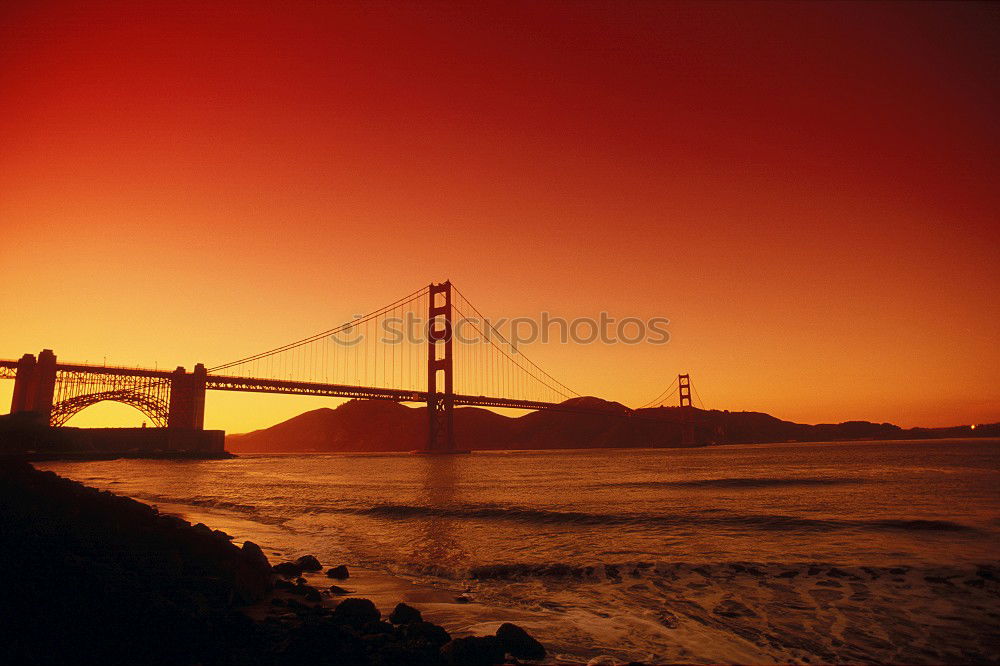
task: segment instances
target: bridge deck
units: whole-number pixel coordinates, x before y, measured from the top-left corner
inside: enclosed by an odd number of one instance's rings
[[[427,402],[427,392],[387,388],[307,382],[287,380],[246,378],[220,375],[207,375],[206,389],[215,390],[272,393],[389,400],[400,402]],[[542,409],[558,407],[559,403],[551,403],[459,394],[454,394],[454,405],[496,407],[526,409]]]
[[[206,390],[306,395],[366,399],[374,399],[422,403],[427,401],[427,392],[400,389],[274,379],[262,379],[210,374],[206,380]],[[71,372],[98,375],[147,377],[169,380],[173,372],[166,370],[99,365],[56,363],[56,370],[60,372]],[[454,394],[455,406],[474,406],[536,410],[559,408],[560,403],[554,403],[460,394]],[[18,361],[0,358],[0,368],[7,370],[16,370]],[[0,373],[0,378],[13,377],[13,373]]]

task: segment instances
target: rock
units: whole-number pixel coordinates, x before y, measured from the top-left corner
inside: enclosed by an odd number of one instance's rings
[[[258,545],[251,541],[245,541],[241,549],[248,562],[264,570],[271,571],[271,566],[266,556]]]
[[[499,639],[495,636],[485,636],[483,637],[465,637],[452,640],[441,648],[441,655],[444,659],[445,663],[451,666],[493,666],[497,664],[502,664],[505,660],[505,651]]]
[[[304,600],[315,603],[321,602],[321,597],[318,590],[314,587],[307,585],[298,585],[293,591],[293,593],[304,598]]]
[[[286,578],[295,578],[301,576],[302,570],[298,564],[291,562],[282,562],[272,567],[273,572]]]
[[[391,623],[397,625],[409,624],[418,622],[422,622],[422,617],[420,611],[404,603],[399,603],[392,612],[388,618]]]
[[[303,611],[309,609],[309,607],[297,600],[293,598],[288,598],[286,602],[287,607],[297,612]]]
[[[367,599],[357,598],[348,598],[341,602],[334,610],[333,616],[335,620],[351,626],[360,627],[370,623],[379,622],[381,615],[374,603]]]
[[[544,646],[519,626],[509,623],[504,623],[496,630],[496,636],[500,641],[505,651],[517,659],[528,659],[532,660],[543,659],[547,653]]]
[[[461,595],[455,598],[455,602],[461,604],[466,604],[471,603],[471,599],[465,595]]]
[[[349,572],[347,566],[342,564],[335,567],[331,568],[326,571],[326,576],[333,579],[344,580],[349,579]]]
[[[237,596],[245,603],[253,603],[263,598],[273,588],[273,581],[270,567],[262,553],[257,557],[252,545],[248,555],[246,549],[235,550],[236,546],[228,545],[234,549],[236,557],[230,558],[231,580]]]
[[[428,622],[416,622],[400,626],[400,631],[407,640],[420,641],[430,645],[437,649],[451,641],[451,637],[446,630],[439,626]]]
[[[299,577],[295,579],[295,584],[299,586],[305,585],[307,584],[307,580],[303,577]]]
[[[336,595],[341,596],[350,594],[350,592],[344,588],[336,585],[332,585],[328,588],[330,593]]]
[[[322,566],[318,559],[312,555],[306,555],[298,558],[295,562],[301,569],[303,571],[312,572],[321,570]]]
[[[287,580],[279,579],[274,582],[275,589],[279,589],[283,590],[290,591],[295,589],[295,585]]]
[[[395,636],[395,627],[388,623],[380,620],[376,622],[367,624],[364,630],[364,635],[368,637],[381,635],[384,636]]]

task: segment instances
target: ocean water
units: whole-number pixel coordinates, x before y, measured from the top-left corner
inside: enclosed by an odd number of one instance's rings
[[[604,653],[618,659],[780,662],[881,660],[914,663],[985,661],[1000,659],[1000,600],[996,581],[1000,534],[1000,439],[747,445],[690,449],[485,452],[451,456],[387,455],[248,455],[221,461],[149,461],[51,462],[38,465],[90,485],[122,493],[262,545],[273,560],[311,553],[330,564],[345,563],[426,588],[464,592],[473,604],[454,604],[446,594],[428,605],[429,614],[452,631],[474,633],[511,617],[544,641],[555,660],[582,661]]]

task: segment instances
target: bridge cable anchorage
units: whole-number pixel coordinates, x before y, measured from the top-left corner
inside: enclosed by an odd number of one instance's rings
[[[643,409],[655,406],[662,406],[665,401],[674,395],[678,389],[676,385],[679,379],[675,377],[669,386],[660,394],[651,400],[636,409]]]

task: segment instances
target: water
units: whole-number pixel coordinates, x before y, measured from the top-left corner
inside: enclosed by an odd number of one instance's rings
[[[780,444],[689,449],[496,452],[454,456],[374,455],[247,455],[233,460],[172,462],[139,460],[46,463],[39,465],[91,485],[128,495],[260,544],[273,557],[313,553],[326,563],[348,563],[432,588],[466,590],[476,604],[439,613],[449,630],[475,630],[514,616],[563,657],[584,659],[602,653],[622,658],[704,661],[877,658],[886,661],[989,658],[999,608],[983,565],[996,565],[1000,530],[1000,439],[898,442]],[[993,623],[993,633],[967,630],[979,621]]]

